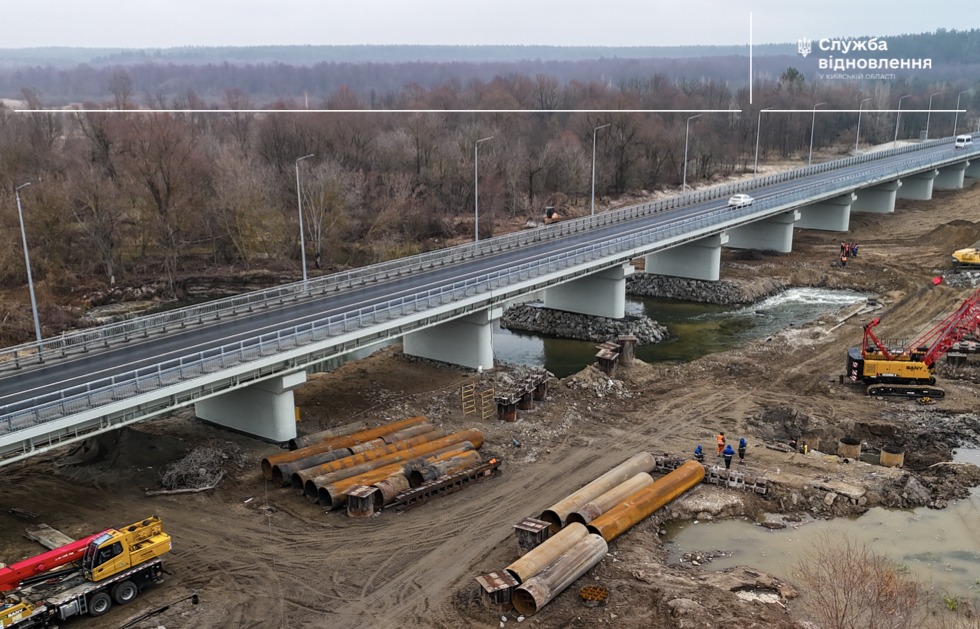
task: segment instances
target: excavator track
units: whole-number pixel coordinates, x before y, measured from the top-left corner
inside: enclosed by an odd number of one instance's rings
[[[926,397],[934,399],[944,398],[945,392],[941,387],[925,385],[897,384],[875,384],[867,387],[866,391],[868,396],[895,396],[911,398],[919,398]]]

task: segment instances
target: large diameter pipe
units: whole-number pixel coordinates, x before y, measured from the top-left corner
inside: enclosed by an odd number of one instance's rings
[[[370,450],[384,447],[388,444],[381,437],[351,447],[322,452],[292,461],[279,463],[272,467],[272,482],[281,486],[289,485],[292,474],[303,469],[326,463]]]
[[[430,423],[424,423],[385,435],[380,438],[384,443],[389,444],[415,436],[436,430],[436,426]]]
[[[601,535],[608,543],[636,524],[702,481],[705,473],[702,465],[695,461],[687,461],[679,467],[633,495],[623,502],[594,520],[587,525],[589,532]]]
[[[379,490],[376,495],[375,500],[375,509],[390,504],[400,494],[410,489],[408,478],[404,473],[392,474],[387,478],[377,482],[373,486]]]
[[[640,472],[649,472],[655,469],[656,462],[654,455],[647,452],[640,452],[604,474],[546,510],[541,514],[540,519],[550,523],[550,529],[553,534],[561,529],[569,514]]]
[[[526,617],[534,614],[557,596],[576,580],[601,561],[608,552],[607,542],[599,535],[591,534],[580,540],[553,563],[515,589],[512,598],[512,603],[516,611]]]
[[[584,525],[600,516],[640,490],[652,484],[654,480],[650,474],[642,472],[634,476],[569,514],[567,522],[577,522]]]
[[[335,509],[345,504],[347,499],[346,490],[355,485],[363,485],[370,486],[377,482],[397,473],[408,474],[413,470],[454,455],[453,453],[441,454],[432,453],[424,456],[412,459],[405,463],[396,463],[354,476],[326,485],[321,486],[318,490],[318,503],[329,509]]]
[[[483,444],[483,435],[479,430],[471,429],[449,435],[436,438],[432,438],[436,431],[421,435],[374,450],[357,454],[293,473],[290,480],[292,487],[305,489],[307,482],[319,476],[376,459],[382,458],[418,447],[430,444],[436,444],[433,448],[423,452],[430,452],[436,449],[465,441],[471,441],[475,450]],[[414,455],[410,454],[396,459],[390,458],[385,461],[404,460]]]
[[[482,457],[478,451],[467,451],[430,464],[416,470],[411,471],[408,477],[410,488],[416,488],[429,481],[433,481],[473,466],[480,465],[483,461]]]
[[[292,484],[294,488],[302,489],[302,484],[295,484],[293,478],[296,474],[305,470],[332,464],[345,465],[349,459],[351,465],[366,460],[374,459],[389,453],[410,448],[444,436],[444,431],[430,431],[423,434],[389,444],[384,444],[379,438],[361,445],[378,444],[375,446],[359,452],[354,451],[360,446],[353,446],[347,450],[352,454],[341,458],[331,456],[320,462],[321,457],[327,457],[328,453],[322,453],[294,461],[278,464],[273,467],[272,482],[283,486]]]
[[[272,480],[273,467],[278,464],[292,461],[322,452],[343,448],[348,448],[399,430],[423,423],[428,421],[425,417],[413,417],[408,419],[383,425],[375,428],[359,431],[348,435],[329,438],[316,444],[290,451],[268,456],[262,459],[261,464],[264,477],[268,480]]]
[[[545,568],[553,563],[589,534],[587,529],[583,524],[571,523],[508,566],[504,569],[509,573],[520,583],[527,581],[539,573]]]
[[[289,440],[288,445],[289,450],[294,450],[318,443],[330,438],[346,436],[369,428],[369,424],[365,421],[358,421],[303,436],[299,436],[293,439]]]
[[[407,461],[411,462],[415,460],[412,456],[407,459],[399,453],[370,461],[351,467],[342,469],[307,480],[303,485],[304,495],[313,502],[318,502],[319,498],[318,492],[320,487],[327,485],[395,463]],[[445,454],[450,455],[458,454],[474,449],[472,444],[468,440],[459,443],[449,445],[429,453],[436,456]],[[418,462],[410,468],[406,468],[404,472],[407,476],[415,467],[419,467]]]

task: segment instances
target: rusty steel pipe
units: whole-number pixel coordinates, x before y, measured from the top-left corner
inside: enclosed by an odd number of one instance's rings
[[[351,465],[361,461],[369,460],[383,456],[387,453],[408,449],[443,436],[442,431],[431,431],[420,435],[386,445],[379,438],[361,445],[366,445],[381,442],[375,447],[357,452],[353,450],[359,446],[353,446],[347,450],[352,453],[345,457],[327,456],[327,452],[295,461],[279,464],[273,467],[273,483],[278,483],[282,486],[291,485],[295,488],[302,489],[302,484],[297,485],[293,479],[296,474],[305,470],[333,464],[343,466],[347,461]],[[322,462],[316,463],[322,457],[326,457]]]
[[[295,450],[280,453],[263,458],[261,464],[263,475],[268,480],[272,480],[273,468],[279,464],[297,460],[318,453],[343,448],[347,448],[399,430],[429,421],[424,417],[413,417],[408,419],[353,433],[349,435],[329,438],[316,444]]]
[[[318,493],[319,487],[330,484],[377,469],[384,466],[406,461],[411,462],[416,460],[412,457],[399,456],[403,453],[395,453],[351,467],[341,469],[307,480],[303,485],[303,494],[314,503],[319,501]],[[457,454],[474,449],[473,445],[469,440],[445,446],[429,453],[430,455]],[[407,475],[410,471],[419,465],[417,464],[411,468],[406,468],[404,473]],[[298,474],[293,476],[298,479]]]
[[[637,492],[587,525],[589,532],[601,535],[608,543],[636,524],[702,481],[705,473],[703,465],[695,461],[687,461],[680,466],[652,484]]]
[[[650,474],[641,472],[603,494],[594,500],[582,506],[568,516],[567,522],[577,522],[584,525],[616,506],[638,491],[652,484],[654,480]]]
[[[550,523],[550,529],[553,534],[562,528],[569,514],[585,504],[591,501],[640,472],[649,472],[655,469],[656,462],[654,455],[647,452],[640,452],[633,456],[546,510],[541,514],[539,519]]]
[[[424,452],[430,452],[436,449],[470,440],[475,450],[483,444],[483,435],[479,430],[470,429],[449,435],[435,438],[437,430],[377,449],[353,455],[348,457],[296,472],[291,476],[291,485],[295,488],[305,488],[307,482],[319,476],[350,467],[369,461],[386,457],[415,448],[435,443],[434,447]],[[405,460],[414,456],[410,454],[396,459],[392,458],[387,460]]]
[[[294,473],[290,482],[294,488],[303,488],[304,492],[309,493],[309,486],[311,482],[315,491],[323,482],[319,477],[375,460],[380,460],[379,464],[373,466],[372,469],[384,464],[407,460],[423,454],[428,454],[447,447],[467,442],[476,450],[483,444],[483,434],[477,429],[468,429],[454,434],[432,439],[426,439],[431,435],[435,435],[436,431],[417,436],[382,448],[359,454]]]
[[[377,482],[397,473],[407,474],[412,470],[454,455],[450,453],[444,454],[433,453],[412,459],[404,463],[396,463],[325,485],[321,485],[318,490],[318,503],[328,509],[337,508],[345,504],[347,496],[344,492],[353,485],[363,485],[370,486]]]
[[[525,617],[533,615],[604,558],[608,551],[607,542],[600,535],[590,534],[580,540],[556,560],[533,577],[519,585],[513,592],[512,601],[514,609]]]
[[[347,436],[359,431],[368,429],[369,425],[366,421],[358,421],[328,429],[289,440],[288,445],[288,450],[294,450],[318,443],[330,438]]]
[[[408,478],[404,473],[398,473],[390,476],[372,485],[379,490],[375,496],[375,510],[389,504],[400,494],[410,489]]]
[[[470,467],[481,464],[483,460],[479,452],[471,450],[463,453],[457,454],[437,462],[431,463],[421,468],[411,471],[408,477],[410,488],[416,488],[428,481],[432,481]]]
[[[389,444],[415,436],[436,430],[436,426],[430,423],[425,423],[407,428],[379,437],[384,443]]]
[[[511,564],[504,569],[520,583],[529,580],[555,561],[589,534],[586,526],[576,523],[572,523],[565,527]]]

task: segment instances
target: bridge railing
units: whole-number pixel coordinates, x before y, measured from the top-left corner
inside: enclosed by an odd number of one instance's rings
[[[107,348],[115,344],[225,318],[245,315],[257,309],[281,306],[288,302],[322,295],[371,282],[383,281],[413,272],[450,264],[602,226],[645,217],[657,213],[717,199],[724,199],[733,194],[856,164],[916,151],[949,142],[941,139],[841,159],[699,190],[653,202],[647,202],[531,230],[527,230],[482,241],[411,256],[316,278],[211,301],[205,303],[73,332],[31,343],[0,349],[0,370],[18,369],[24,366]]]

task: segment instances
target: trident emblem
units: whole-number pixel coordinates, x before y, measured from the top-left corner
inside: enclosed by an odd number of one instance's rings
[[[799,54],[805,58],[811,52],[812,48],[812,41],[806,37],[798,39],[798,50]]]

